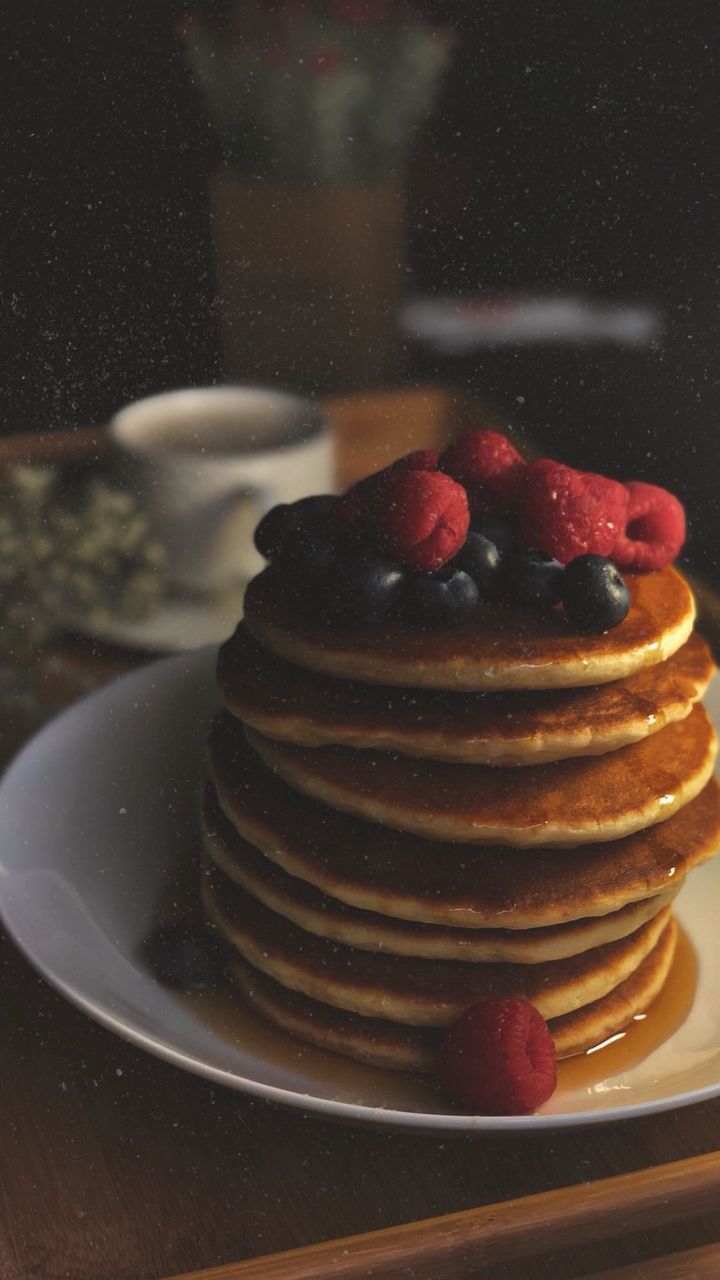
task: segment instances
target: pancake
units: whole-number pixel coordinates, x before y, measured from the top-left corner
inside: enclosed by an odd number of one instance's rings
[[[604,996],[632,973],[654,946],[671,915],[667,906],[630,936],[572,957],[540,964],[478,964],[466,961],[411,958],[363,951],[313,936],[272,911],[231,882],[212,871],[202,877],[202,901],[207,914],[233,948],[249,963],[285,986],[312,998],[368,1017],[381,1017],[415,1026],[447,1026],[475,1000],[492,996],[520,995],[530,999],[546,1019],[561,1016]]]
[[[241,841],[219,808],[212,787],[207,790],[203,822],[203,844],[207,859],[222,873],[217,882],[216,899],[223,901],[223,880],[226,876],[265,906],[310,933],[363,950],[434,959],[454,959],[489,963],[500,962],[534,964],[568,957],[630,935],[672,901],[681,885],[677,883],[666,893],[631,904],[607,915],[534,930],[473,929],[412,923],[353,908],[320,892],[308,883],[290,875],[247,842]]]
[[[434,839],[527,846],[548,844],[570,845],[613,840],[662,821],[697,795],[712,775],[718,740],[702,706],[695,706],[689,717],[639,742],[600,757],[586,757],[512,769],[411,759],[403,756],[342,747],[307,748],[274,741],[246,728],[249,743],[271,769],[276,770],[291,786],[329,805],[379,823]],[[239,721],[233,720],[238,737],[243,731]]]
[[[234,955],[229,961],[228,972],[249,1004],[276,1025],[321,1049],[329,1050],[374,1066],[405,1071],[432,1072],[443,1034],[432,1028],[415,1028],[382,1019],[372,1019],[343,1011],[288,990]],[[660,992],[670,969],[677,939],[677,926],[672,918],[654,947],[631,975],[601,999],[548,1023],[559,1059],[568,1057],[594,1047],[622,1029],[638,1014],[645,1012]]]
[[[220,805],[235,830],[285,870],[349,905],[407,920],[460,927],[530,929],[613,912],[632,901],[666,892],[669,884],[681,882],[690,870],[713,857],[720,842],[720,789],[712,779],[697,798],[666,821],[615,842],[565,849],[546,847],[531,850],[437,842],[376,825],[331,809],[291,789],[257,758],[241,734],[224,732],[232,722],[229,717],[217,720],[209,742],[211,766]]]
[[[218,680],[228,711],[267,737],[310,747],[337,745],[390,751],[438,760],[503,765],[537,763],[588,754],[601,754],[635,742],[686,716],[707,687],[715,669],[709,648],[695,633],[677,653],[660,666],[643,669],[626,680],[580,688],[518,693],[474,693],[385,687],[340,680],[293,665],[262,648],[242,624],[219,651]]]
[[[372,683],[465,690],[536,689],[598,684],[627,677],[642,668],[664,662],[686,642],[692,630],[696,607],[689,586],[670,565],[657,573],[625,575],[632,601],[625,621],[603,634],[582,635],[572,629],[560,610],[540,618],[505,607],[484,606],[478,615],[459,627],[438,631],[422,631],[395,622],[343,629],[322,627],[289,605],[287,590],[277,572],[267,568],[247,585],[244,608],[247,629],[262,645],[288,661],[329,675]]]

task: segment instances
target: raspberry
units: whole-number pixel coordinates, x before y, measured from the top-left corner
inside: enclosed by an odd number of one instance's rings
[[[469,509],[465,490],[448,476],[438,472],[391,469],[385,475],[374,494],[373,533],[378,546],[390,557],[421,571],[434,571],[451,559],[465,542],[469,525]]]
[[[624,485],[598,474],[581,472],[551,460],[543,459],[526,466],[522,482],[522,502],[520,506],[518,540],[521,547],[545,552],[562,563],[566,563],[578,556],[591,553],[607,557],[611,554],[627,522],[628,495]]]
[[[411,452],[399,458],[391,465],[391,469],[423,471],[433,471],[437,469],[440,455],[438,451],[427,449],[420,449]]]
[[[466,487],[473,517],[482,511],[512,509],[518,482],[526,464],[511,442],[503,434],[487,429],[477,429],[464,434],[440,456],[438,467]]]
[[[628,496],[627,526],[613,548],[612,557],[618,565],[643,570],[658,570],[676,558],[684,542],[687,531],[684,508],[678,499],[665,489],[641,482],[631,482],[625,486]]]
[[[477,1115],[515,1115],[530,1114],[553,1094],[557,1081],[555,1048],[548,1026],[536,1008],[524,997],[484,999],[471,1006],[448,1030],[438,1064],[439,1077],[450,1094]]]

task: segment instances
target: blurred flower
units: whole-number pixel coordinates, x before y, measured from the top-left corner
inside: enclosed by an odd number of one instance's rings
[[[360,26],[385,22],[397,15],[398,7],[387,0],[327,0],[327,6],[333,17],[343,22]]]
[[[223,27],[190,27],[184,46],[220,138],[226,163],[254,176],[298,182],[363,180],[386,174],[402,165],[418,126],[431,110],[440,76],[449,61],[451,46],[446,27],[438,31],[405,4],[382,0],[277,0],[265,4],[239,2],[225,14]]]
[[[321,46],[311,51],[306,61],[308,74],[320,76],[330,74],[346,64],[346,60],[338,49],[328,46]]]
[[[165,553],[154,537],[146,517],[131,494],[114,488],[108,480],[96,475],[87,475],[69,484],[51,468],[13,466],[0,479],[0,653],[7,657],[37,646],[69,615],[81,615],[97,619],[140,617],[150,612],[166,592]]]

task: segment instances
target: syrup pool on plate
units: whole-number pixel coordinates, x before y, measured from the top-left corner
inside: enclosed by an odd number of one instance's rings
[[[636,1016],[627,1027],[586,1052],[564,1060],[558,1064],[558,1083],[556,1096],[565,1091],[583,1089],[591,1092],[609,1077],[619,1075],[635,1067],[663,1044],[683,1023],[690,1012],[695,994],[698,968],[696,954],[688,937],[682,929],[678,929],[677,944],[668,976],[661,992],[645,1012]]]
[[[310,1070],[331,1094],[367,1105],[445,1114],[450,1110],[446,1097],[432,1079],[373,1068],[315,1048],[275,1028],[246,1007],[229,982],[211,991],[178,995],[185,1006],[219,1036],[243,1049],[247,1044],[276,1069],[292,1073]],[[626,1028],[590,1050],[558,1063],[558,1088],[553,1097],[554,1110],[563,1111],[562,1094],[579,1090],[593,1092],[610,1078],[625,1073],[643,1061],[677,1031],[691,1011],[697,980],[697,958],[687,935],[680,929],[671,968],[662,991],[645,1013],[636,1016]]]

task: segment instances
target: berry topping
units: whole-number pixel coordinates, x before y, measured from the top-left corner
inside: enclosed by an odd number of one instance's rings
[[[516,530],[515,520],[510,517],[499,514],[492,515],[486,514],[471,520],[471,531],[482,535],[494,544],[501,556],[505,556],[514,546]]]
[[[432,574],[412,574],[406,584],[403,600],[403,615],[409,623],[420,628],[437,629],[456,626],[468,620],[476,610],[479,603],[479,593],[477,585],[468,573],[451,564]]]
[[[559,603],[560,598],[563,567],[559,561],[543,552],[531,550],[510,557],[507,565],[506,588],[510,601],[521,608],[536,611],[544,611]]]
[[[519,513],[519,544],[526,548],[539,548],[563,564],[589,552],[604,556],[610,555],[627,524],[628,493],[622,484],[597,474],[581,472],[551,460],[538,460],[525,469],[522,486],[523,498]]]
[[[469,532],[464,545],[452,562],[452,567],[465,571],[475,582],[481,598],[487,598],[495,593],[498,587],[501,557],[495,544],[480,533]]]
[[[306,608],[317,608],[322,621],[332,625],[351,625],[379,621],[394,611],[406,574],[398,564],[387,559],[372,549],[356,549],[338,559],[329,573],[318,582],[317,600],[308,597]]]
[[[526,465],[520,454],[506,437],[500,433],[487,429],[469,431],[448,448],[441,456],[438,467],[466,487],[473,514],[489,510],[504,509],[513,505],[517,485]]]
[[[612,550],[613,559],[622,567],[631,567],[642,570],[657,570],[669,563],[678,555],[686,537],[686,525],[684,508],[677,498],[665,489],[641,482],[631,482],[625,486],[628,496],[627,526]]]
[[[617,626],[627,615],[630,603],[630,596],[623,577],[614,563],[600,555],[586,554],[575,559],[567,565],[561,577],[562,599],[568,619],[579,630],[590,632],[601,632]]]
[[[187,991],[202,990],[214,984],[219,977],[220,961],[220,948],[207,927],[203,928],[191,923],[181,922],[160,927],[146,939],[143,945],[144,956],[158,980],[166,985]]]
[[[522,1115],[531,1113],[551,1096],[555,1089],[557,1077],[555,1048],[548,1026],[536,1008],[524,997],[484,999],[471,1006],[448,1030],[438,1066],[440,1079],[450,1094],[462,1105],[479,1115]]]
[[[404,455],[391,464],[393,469],[424,471],[433,471],[437,470],[440,453],[435,450],[425,450],[419,449]]]
[[[323,519],[310,520],[305,524],[299,524],[293,532],[284,539],[274,559],[283,574],[291,594],[302,592],[308,579],[327,573],[334,563],[338,552],[338,535],[331,523]]]
[[[392,469],[386,472],[373,495],[374,517],[374,539],[379,547],[392,558],[419,570],[430,572],[440,568],[454,556],[464,544],[469,526],[469,513],[466,491],[447,475],[437,472]]]
[[[267,560],[272,560],[278,553],[284,542],[301,528],[306,529],[325,520],[339,502],[334,495],[316,495],[301,499],[291,504],[280,504],[273,507],[265,514],[256,527],[254,535],[254,543],[260,554]]]

